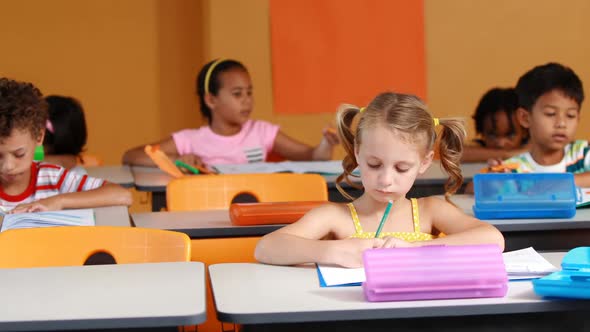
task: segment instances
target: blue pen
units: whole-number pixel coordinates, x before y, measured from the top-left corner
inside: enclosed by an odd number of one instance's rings
[[[390,212],[393,202],[392,200],[389,200],[384,213],[377,230],[375,234],[375,238],[378,238]]]

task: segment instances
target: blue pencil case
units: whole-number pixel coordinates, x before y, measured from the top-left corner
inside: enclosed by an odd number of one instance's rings
[[[569,173],[488,173],[486,174],[477,174],[473,177],[475,201],[473,208],[474,214],[478,219],[507,219],[530,218],[572,218],[576,212],[576,189],[573,174]]]
[[[549,275],[539,279],[533,280],[534,291],[538,295],[546,297],[562,297],[567,298],[590,299],[590,247],[579,247],[569,251],[562,260],[562,271],[555,272]]]

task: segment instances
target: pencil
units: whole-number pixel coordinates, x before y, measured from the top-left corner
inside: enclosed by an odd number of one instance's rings
[[[384,213],[377,230],[375,234],[375,238],[378,238],[390,212],[393,202],[392,200],[389,200]]]

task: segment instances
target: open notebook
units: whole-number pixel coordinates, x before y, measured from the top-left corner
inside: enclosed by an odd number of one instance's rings
[[[2,218],[0,228],[0,232],[11,229],[60,226],[95,226],[94,209],[75,209],[73,210],[52,211],[31,213],[7,214],[2,214]]]
[[[530,279],[539,278],[559,270],[550,263],[530,246],[529,248],[503,253],[503,257],[509,280]],[[317,269],[320,287],[352,286],[360,286],[365,280],[365,273],[364,268],[345,268],[318,264]]]
[[[235,164],[213,165],[213,168],[218,172],[224,174],[245,174],[268,173],[311,173],[327,175],[340,175],[343,171],[341,160],[331,160],[329,161],[286,161],[273,163],[265,162],[242,164]]]
[[[576,203],[576,207],[578,208],[583,207],[590,206],[590,188],[588,187],[576,187],[576,197],[577,195]]]

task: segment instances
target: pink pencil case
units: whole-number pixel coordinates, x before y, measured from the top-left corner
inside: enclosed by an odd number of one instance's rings
[[[366,280],[363,284],[363,288],[366,299],[371,302],[416,300],[491,297],[505,297],[508,287],[508,280],[501,249],[496,245],[468,245],[456,246],[434,245],[420,247],[406,248],[372,249],[364,251],[363,258]]]

